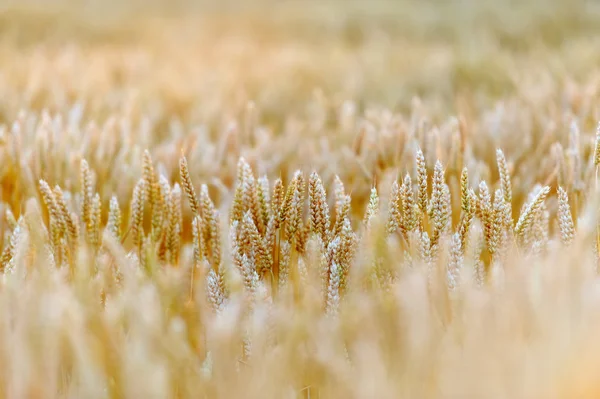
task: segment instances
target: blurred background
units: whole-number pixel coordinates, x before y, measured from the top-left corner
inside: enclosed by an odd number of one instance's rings
[[[87,1],[65,0],[0,1],[0,121],[12,120],[20,108],[63,108],[66,103],[85,102],[87,111],[99,115],[129,107],[144,109],[158,122],[174,116],[186,120],[218,120],[228,111],[234,113],[251,99],[261,106],[263,117],[279,123],[284,115],[305,111],[308,104],[320,95],[336,104],[350,98],[362,106],[374,104],[407,111],[415,95],[428,100],[432,110],[444,111],[457,105],[457,97],[467,101],[477,95],[476,103],[485,107],[496,99],[528,91],[532,84],[544,95],[556,85],[598,78],[600,27],[600,2],[579,0],[393,0],[215,1],[167,0]]]
[[[78,186],[72,172],[85,157],[104,183],[100,192],[105,201],[115,192],[125,205],[139,176],[143,149],[150,149],[162,173],[176,181],[180,151],[185,151],[197,182],[207,182],[216,201],[233,186],[238,158],[243,155],[259,174],[288,178],[296,168],[316,169],[328,183],[337,173],[352,192],[358,210],[368,198],[371,186],[382,176],[413,169],[413,136],[425,146],[425,131],[439,126],[439,143],[452,141],[457,130],[454,115],[461,118],[461,133],[479,136],[470,149],[479,159],[494,159],[495,148],[503,147],[519,168],[534,165],[520,183],[525,187],[548,178],[555,165],[550,157],[542,167],[531,154],[548,153],[555,140],[566,144],[571,114],[576,114],[583,133],[593,131],[600,116],[597,105],[600,94],[600,2],[588,0],[319,0],[255,1],[127,0],[0,0],[0,126],[0,157],[4,170],[0,175],[3,200],[18,204],[40,177],[69,189]],[[484,180],[496,172],[485,165],[470,165]],[[442,156],[440,152],[429,151],[429,168]],[[23,138],[9,140],[5,134],[12,129]],[[21,149],[21,143],[35,143],[35,149]],[[15,188],[15,172],[25,183]]]

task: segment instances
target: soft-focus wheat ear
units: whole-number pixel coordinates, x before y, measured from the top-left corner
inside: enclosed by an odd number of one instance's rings
[[[341,241],[341,237],[334,237],[330,243],[325,247],[323,249],[322,256],[320,264],[321,276],[321,281],[322,291],[324,302],[326,305],[330,279],[331,265],[337,257],[337,252],[339,248]]]
[[[81,215],[85,229],[86,237],[89,241],[91,237],[91,232],[93,227],[92,222],[92,211],[93,189],[91,172],[87,162],[84,158],[81,162],[80,171],[80,180],[82,200],[82,206]]]
[[[203,219],[205,228],[204,233],[211,265],[216,269],[219,267],[221,260],[221,251],[219,219],[219,215],[209,195],[208,186],[204,183],[201,187],[200,198],[200,204],[201,214]]]
[[[186,157],[182,154],[179,161],[180,176],[182,183],[183,189],[188,199],[191,208],[194,214],[198,214],[200,206],[194,187],[194,186],[191,180]]]
[[[403,204],[401,198],[400,191],[400,187],[395,179],[391,187],[389,199],[388,210],[388,216],[386,226],[386,230],[388,235],[394,234],[400,227],[402,223],[402,209]]]
[[[438,160],[435,165],[432,189],[431,204],[431,217],[433,225],[433,233],[431,239],[432,246],[435,246],[447,228],[449,221],[449,203],[447,187],[445,183],[444,170],[440,161]]]
[[[206,257],[206,245],[204,239],[202,224],[202,220],[199,215],[195,215],[192,221],[192,244],[193,248],[194,268],[200,267],[203,261]]]
[[[598,177],[600,165],[600,121],[597,126],[595,142],[594,158],[595,176],[594,186],[596,194],[599,192],[599,186]],[[596,241],[595,245],[599,254],[600,254],[600,220],[598,220],[596,228]],[[597,257],[600,258],[600,255]]]
[[[417,187],[417,203],[423,215],[427,214],[427,204],[428,200],[427,187],[427,172],[424,154],[420,148],[417,148],[416,157],[415,159],[416,163]]]
[[[12,211],[7,207],[5,211],[5,219],[10,230],[14,230],[17,226],[18,223]]]
[[[109,209],[108,220],[106,228],[108,232],[112,235],[115,240],[120,241],[122,233],[121,230],[122,218],[118,200],[114,194],[111,198],[109,205]]]
[[[90,239],[91,237],[90,243],[93,249],[97,249],[99,245],[100,236],[101,216],[101,201],[100,196],[97,192],[93,197],[92,204],[92,228],[90,234]]]
[[[251,211],[254,222],[261,236],[265,234],[266,227],[263,221],[260,197],[259,190],[259,184],[257,180],[250,169],[249,177],[246,182],[244,190],[244,196],[243,198],[244,202]]]
[[[69,240],[69,244],[73,247],[77,245],[79,239],[78,224],[71,214],[69,212],[65,198],[63,193],[60,187],[56,185],[53,190],[54,196],[57,206],[59,212],[66,225]]]
[[[283,217],[283,206],[285,195],[285,189],[282,181],[279,177],[275,182],[273,188],[271,199],[271,215],[270,219],[273,219],[273,229],[276,230],[279,228],[281,221]]]
[[[344,222],[342,230],[339,236],[340,242],[335,256],[337,267],[338,265],[340,276],[340,295],[344,294],[348,285],[348,278],[352,261],[357,250],[358,238],[355,232],[353,230],[349,218],[346,218]]]
[[[61,235],[66,234],[66,228],[63,227],[63,221],[54,197],[54,195],[49,185],[44,180],[40,180],[39,185],[43,200],[48,209],[49,217],[49,227],[51,242],[56,260],[60,265],[60,241]]]
[[[287,285],[289,281],[290,273],[290,264],[292,253],[292,245],[287,241],[285,240],[280,242],[280,248],[278,268],[278,290],[280,291],[285,290]]]
[[[468,191],[469,189],[469,181],[468,170],[466,167],[462,169],[460,180],[461,198],[461,209],[463,213],[467,213],[467,211],[470,207],[470,200]]]
[[[509,206],[512,204],[512,189],[510,175],[507,164],[506,159],[502,150],[501,149],[497,149],[496,153],[498,169],[499,173],[502,193],[505,204]]]
[[[151,233],[153,242],[158,242],[159,239],[162,233],[163,221],[163,211],[164,207],[159,178],[155,171],[151,156],[148,150],[145,149],[143,159],[143,177],[146,182],[146,197],[148,200],[152,216]]]
[[[339,311],[340,299],[340,271],[338,265],[333,261],[330,268],[330,273],[329,282],[327,290],[326,311],[328,315],[333,317],[337,315]]]
[[[206,287],[207,299],[214,311],[218,313],[224,308],[226,301],[225,293],[223,289],[223,285],[222,278],[216,273],[214,269],[211,269],[208,273],[206,279]]]
[[[270,207],[270,187],[268,177],[264,175],[257,180],[257,198],[258,204],[260,211],[261,221],[265,228],[266,229],[268,225],[271,212]]]
[[[140,179],[134,188],[131,204],[130,217],[130,229],[133,244],[137,249],[140,253],[142,249],[143,229],[143,212],[145,199],[144,198],[146,189],[145,188],[145,180]]]
[[[11,234],[7,244],[1,254],[0,259],[0,272],[6,273],[9,265],[15,254],[15,250],[17,246],[19,240],[22,233],[23,227],[24,222],[22,216]]]
[[[254,222],[250,210],[245,215],[241,225],[242,234],[245,238],[245,240],[248,244],[248,248],[243,249],[254,254],[256,271],[260,277],[262,275],[267,271],[271,269],[271,255],[264,246],[257,228]]]
[[[531,225],[536,212],[540,209],[544,201],[550,190],[550,188],[546,186],[541,189],[537,194],[524,208],[520,216],[514,229],[516,236],[523,240],[526,231]]]
[[[492,215],[492,229],[489,244],[489,251],[492,257],[504,246],[504,231],[506,223],[506,204],[504,199],[503,192],[500,188],[495,191]]]
[[[301,171],[296,171],[292,180],[287,190],[283,206],[283,210],[284,220],[280,221],[285,224],[285,237],[288,242],[291,242],[295,237],[299,229],[302,216],[303,196],[303,182],[304,182]]]
[[[456,291],[460,283],[460,278],[462,273],[463,263],[463,255],[462,240],[459,234],[455,232],[452,236],[450,247],[449,261],[447,268],[447,278],[448,290],[452,293]]]
[[[169,222],[167,240],[167,247],[170,254],[170,263],[173,265],[177,265],[179,258],[181,243],[182,219],[183,217],[181,207],[182,196],[180,186],[176,183],[171,192],[170,203]]]
[[[324,243],[328,243],[329,241],[330,218],[329,209],[327,202],[327,195],[322,181],[320,177],[316,172],[312,172],[309,178],[308,186],[309,208],[309,212],[308,227],[310,232],[319,235]]]
[[[469,233],[475,213],[474,210],[476,206],[476,196],[473,190],[469,188],[466,192],[466,197],[464,202],[462,206],[464,207],[460,222],[458,228],[458,233],[461,240],[461,248],[465,251],[468,243]]]
[[[368,231],[374,218],[378,216],[380,209],[379,200],[379,196],[376,188],[374,186],[371,188],[369,200],[363,221],[364,226]]]
[[[563,188],[559,186],[558,189],[558,219],[560,234],[560,238],[563,245],[568,246],[572,243],[575,235],[575,230],[568,199],[568,194]]]
[[[494,219],[493,214],[493,206],[491,196],[487,185],[485,181],[481,181],[479,185],[479,195],[477,203],[477,208],[479,212],[478,216],[482,223],[483,230],[486,243],[488,250],[492,244],[493,228],[493,223]]]
[[[427,232],[423,231],[419,237],[419,254],[420,260],[424,266],[429,268],[433,262],[432,249],[431,241]]]
[[[418,227],[418,206],[415,202],[413,191],[411,177],[407,172],[400,188],[400,194],[402,206],[401,229],[404,233],[406,241],[408,239],[408,234]]]
[[[238,161],[237,170],[237,177],[233,202],[231,207],[230,222],[231,224],[235,221],[241,222],[244,216],[246,209],[251,209],[252,205],[255,201],[255,188],[254,177],[250,166],[243,157],[240,157]]]
[[[194,262],[191,269],[190,282],[190,298],[194,298],[194,289],[197,276],[196,270],[202,267],[203,262],[206,258],[206,252],[203,234],[202,231],[202,221],[199,215],[195,215],[192,221],[192,238],[193,256]],[[215,271],[211,269],[211,271]]]

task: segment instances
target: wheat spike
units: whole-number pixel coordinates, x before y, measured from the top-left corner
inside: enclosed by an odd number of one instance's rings
[[[540,190],[537,194],[525,207],[521,213],[514,230],[516,235],[521,238],[523,238],[526,231],[531,225],[536,212],[539,210],[550,190],[550,188],[546,186]]]
[[[175,184],[171,192],[170,211],[169,213],[170,219],[168,231],[167,247],[171,256],[170,262],[175,266],[178,262],[181,243],[180,242],[181,238],[182,224],[181,197],[181,190],[179,185]]]
[[[417,184],[417,203],[424,216],[427,212],[427,203],[428,199],[427,188],[427,171],[426,167],[425,160],[422,150],[418,147],[416,154],[416,162]]]
[[[394,234],[398,230],[402,224],[402,206],[403,204],[401,199],[400,188],[396,179],[392,184],[388,208],[388,218],[386,228],[388,235]]]
[[[431,215],[434,229],[432,239],[431,238],[432,245],[436,245],[441,236],[447,228],[449,221],[449,200],[448,198],[449,192],[445,183],[444,171],[440,161],[438,160],[435,165],[432,190],[431,205]]]
[[[107,227],[106,227],[109,232],[116,240],[120,240],[122,235],[121,230],[121,224],[122,222],[121,217],[121,213],[117,197],[114,194],[111,198],[109,205],[109,213],[108,218]]]
[[[91,240],[90,241],[91,247],[95,249],[98,247],[100,238],[101,214],[101,201],[100,197],[97,192],[94,196],[92,203],[92,217],[91,221],[92,227],[90,233]]]
[[[77,244],[79,238],[78,235],[78,225],[75,220],[69,212],[65,198],[63,193],[60,187],[56,185],[53,190],[55,200],[56,200],[57,209],[59,213],[61,218],[65,223],[70,244],[72,246]]]
[[[182,155],[179,162],[180,177],[182,182],[183,189],[189,201],[190,207],[194,213],[198,213],[200,206],[190,175],[187,161],[186,157]]]
[[[139,180],[134,189],[131,203],[130,220],[130,230],[131,232],[133,245],[141,252],[142,248],[143,230],[143,212],[145,200],[144,198],[146,189],[145,188],[145,180]]]
[[[563,245],[568,246],[572,243],[575,235],[575,230],[572,217],[567,193],[562,187],[558,187],[558,220],[560,232],[560,238]]]
[[[369,200],[365,214],[364,221],[364,225],[367,230],[370,226],[373,219],[378,216],[380,208],[379,207],[379,198],[376,187],[372,187],[371,190]]]
[[[268,225],[270,213],[270,204],[269,185],[269,181],[266,176],[263,175],[258,179],[257,184],[257,195],[258,205],[260,210],[261,222],[265,228]]]
[[[463,254],[462,241],[460,235],[456,232],[452,237],[450,248],[450,253],[449,255],[450,259],[447,268],[447,280],[448,288],[450,292],[454,292],[458,288],[460,281],[461,270],[463,266]]]
[[[85,159],[81,161],[80,173],[82,201],[82,208],[81,213],[83,221],[85,228],[86,235],[89,239],[90,235],[92,214],[92,197],[93,195],[92,178],[89,166]]]
[[[312,172],[309,179],[308,185],[309,207],[309,231],[318,234],[326,244],[329,240],[330,219],[329,208],[327,202],[326,192],[320,177],[316,172]]]
[[[466,167],[462,169],[460,181],[461,195],[461,208],[464,213],[467,213],[470,207],[470,203],[471,199],[470,199],[468,194],[469,186],[469,181],[468,170]]]
[[[501,188],[505,204],[509,205],[512,204],[512,191],[510,175],[507,164],[506,159],[502,150],[497,148],[496,154],[497,160],[497,164],[500,178]]]
[[[495,191],[492,215],[492,225],[491,236],[489,242],[489,251],[493,256],[502,246],[504,241],[503,237],[506,219],[506,205],[502,190],[499,189]]]
[[[332,262],[329,274],[330,274],[329,283],[327,291],[327,295],[326,310],[328,315],[333,316],[337,315],[339,310],[340,302],[340,274],[339,269],[335,262]]]
[[[484,235],[485,239],[488,249],[492,247],[493,231],[494,220],[492,199],[487,185],[485,181],[482,181],[479,186],[479,195],[477,205],[479,212],[479,217],[482,223],[483,227]]]

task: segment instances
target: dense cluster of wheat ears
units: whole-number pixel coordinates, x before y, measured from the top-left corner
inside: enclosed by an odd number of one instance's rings
[[[572,123],[569,150],[553,147],[559,155],[552,181],[556,181],[556,212],[551,214],[546,200],[553,195],[548,185],[533,186],[520,211],[513,206],[510,163],[501,149],[496,151],[498,181],[481,181],[473,188],[467,167],[461,167],[464,150],[460,128],[449,156],[458,192],[453,195],[442,161],[437,160],[430,174],[424,153],[417,144],[414,149],[414,169],[386,182],[374,182],[362,220],[352,220],[351,196],[336,175],[329,191],[318,173],[295,172],[286,186],[280,177],[273,182],[265,176],[257,177],[244,157],[239,159],[232,204],[217,209],[205,183],[198,187],[182,152],[177,183],[157,171],[149,151],[143,152],[142,175],[134,187],[129,208],[122,212],[116,195],[104,204],[95,187],[96,175],[85,160],[80,161],[79,192],[68,192],[43,180],[39,180],[39,202],[32,198],[17,220],[7,206],[5,218],[11,231],[0,259],[5,285],[11,285],[11,276],[32,280],[56,272],[64,284],[94,288],[84,298],[97,302],[96,308],[105,312],[134,285],[137,291],[148,280],[162,293],[158,312],[185,323],[188,337],[180,337],[185,362],[196,360],[199,368],[175,375],[166,392],[205,392],[224,395],[223,379],[243,365],[258,367],[274,367],[263,357],[276,356],[278,345],[290,350],[289,334],[301,334],[298,327],[286,326],[286,317],[276,311],[293,312],[316,330],[323,321],[339,349],[331,348],[330,361],[360,362],[354,342],[361,334],[341,327],[344,313],[355,314],[358,298],[370,298],[369,313],[376,313],[379,306],[391,306],[386,297],[394,298],[396,288],[416,273],[425,283],[423,295],[430,296],[431,314],[445,332],[463,316],[467,292],[493,292],[519,264],[568,252],[578,237],[568,192],[559,183],[577,181],[586,162],[578,149],[580,140],[578,126]],[[289,389],[299,395],[328,391],[340,395],[339,385],[309,372],[302,360],[294,359],[299,374],[294,383],[271,389],[274,396]],[[114,395],[124,395],[123,376],[111,368],[125,367],[125,359],[106,358],[105,383]],[[584,220],[596,220],[582,208],[594,208],[594,184],[587,191],[570,184],[577,194],[571,196]],[[581,226],[580,246],[594,246],[594,262],[587,272],[596,274],[600,227],[593,228]],[[226,318],[229,330],[224,347],[214,343],[214,328],[221,328]],[[597,169],[600,162],[600,130],[587,163]],[[113,333],[131,328],[112,320],[107,327]],[[184,221],[184,201],[191,210],[191,220]],[[391,349],[371,335],[371,345]],[[430,356],[425,348],[406,356]],[[76,369],[61,363],[59,369],[70,374]],[[314,343],[314,338],[293,338],[294,342]],[[310,356],[311,350],[306,348],[294,356]],[[195,377],[202,388],[188,386]],[[215,370],[214,357],[225,363]],[[388,366],[407,361],[396,357]],[[170,360],[171,367],[180,367],[179,360]],[[191,246],[183,237],[191,231]],[[400,315],[389,309],[396,323]],[[209,383],[216,374],[220,382]]]

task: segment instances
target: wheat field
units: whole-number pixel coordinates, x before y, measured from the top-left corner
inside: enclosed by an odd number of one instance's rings
[[[600,176],[600,3],[592,0],[361,0],[251,1],[133,0],[1,0],[0,13],[0,398],[285,398],[580,399],[600,397]]]

